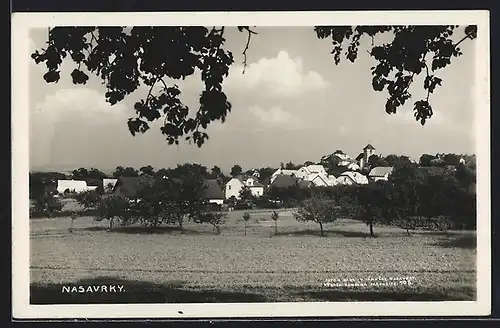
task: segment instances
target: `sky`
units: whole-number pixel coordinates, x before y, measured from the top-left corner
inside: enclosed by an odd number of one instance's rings
[[[62,78],[58,83],[48,84],[43,80],[45,66],[36,64],[29,58],[30,140],[30,170],[70,170],[81,167],[93,167],[112,172],[116,166],[131,166],[137,168],[151,164],[155,169],[171,167],[188,162],[201,164],[210,168],[216,165],[227,171],[236,163],[247,169],[267,166],[278,167],[281,162],[303,163],[307,161],[319,161],[322,156],[340,149],[355,158],[369,142],[379,155],[398,154],[417,159],[424,153],[475,153],[473,85],[474,81],[474,41],[461,43],[463,56],[454,59],[451,65],[438,73],[444,82],[430,98],[435,114],[423,127],[413,118],[412,100],[394,115],[385,113],[386,91],[377,92],[372,89],[370,68],[377,63],[363,50],[354,64],[343,59],[339,65],[334,65],[330,41],[317,39],[312,27],[256,27],[247,55],[247,67],[244,74],[242,66],[246,35],[233,28],[226,28],[226,48],[232,51],[235,61],[224,84],[224,89],[232,105],[232,110],[225,123],[215,122],[206,130],[210,137],[201,148],[181,141],[179,146],[168,145],[160,131],[160,124],[155,124],[143,135],[132,136],[128,130],[127,119],[135,116],[133,103],[147,94],[146,88],[139,88],[134,94],[112,107],[104,99],[105,90],[98,77],[92,76],[85,86],[71,84],[70,72],[76,67],[71,61],[64,62],[61,71]],[[178,83],[183,93],[182,100],[190,107],[197,108],[202,85],[199,76],[192,76]],[[47,29],[37,28],[30,31],[30,53],[43,47],[47,39]],[[414,101],[424,96],[421,78],[410,89]],[[360,48],[365,50],[371,41],[363,39]]]

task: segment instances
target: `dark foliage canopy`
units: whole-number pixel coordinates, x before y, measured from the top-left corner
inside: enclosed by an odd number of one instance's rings
[[[163,119],[161,131],[169,144],[178,144],[181,137],[201,147],[209,136],[205,131],[210,123],[217,121],[224,122],[232,107],[223,90],[223,81],[234,61],[232,52],[226,49],[224,34],[226,27],[189,26],[189,27],[60,27],[50,29],[46,48],[31,54],[37,64],[45,63],[47,70],[43,77],[47,83],[57,83],[61,76],[60,68],[64,59],[70,59],[76,64],[71,76],[74,84],[86,84],[92,74],[101,79],[107,90],[105,94],[106,100],[113,106],[142,86],[146,86],[150,91],[134,105],[136,116],[128,120],[128,126],[132,135],[146,132],[153,121]],[[469,26],[459,30],[458,26],[318,26],[313,29],[318,39],[329,39],[333,44],[332,54],[337,65],[343,55],[352,63],[358,58],[361,37],[371,38],[372,42],[366,52],[378,62],[372,69],[372,84],[375,91],[387,91],[388,97],[384,110],[390,114],[394,113],[412,97],[408,90],[416,75],[425,74],[423,87],[427,92],[427,96],[414,102],[415,119],[423,125],[434,113],[428,98],[443,81],[436,74],[441,69],[451,64],[453,58],[462,54],[459,46],[464,40],[477,38],[477,26]],[[199,71],[204,88],[199,97],[199,107],[195,113],[190,115],[190,109],[181,101],[181,91],[175,81],[191,76]],[[256,34],[249,26],[239,26],[238,30],[247,34],[247,43],[243,53],[245,60],[251,37]],[[390,32],[394,37],[390,43],[374,44],[376,35]],[[454,41],[453,35],[460,32],[460,41]]]

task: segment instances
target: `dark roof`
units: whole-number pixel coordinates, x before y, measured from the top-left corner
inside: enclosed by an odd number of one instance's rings
[[[332,154],[346,154],[341,150],[337,150]]]
[[[206,186],[205,193],[205,197],[209,199],[223,199],[225,198],[224,193],[220,187],[216,179],[205,179],[204,181]]]
[[[119,187],[120,195],[127,197],[135,197],[138,190],[142,183],[152,183],[154,179],[146,177],[119,177],[113,189],[114,193]]]
[[[362,149],[364,150],[368,150],[366,149],[375,150],[375,148],[370,144],[369,144]]]
[[[270,186],[272,187],[281,188],[287,188],[293,186],[297,183],[297,179],[295,177],[288,175],[277,175],[273,181]]]
[[[361,160],[363,158],[364,154],[362,153],[361,153],[354,159],[357,161]]]

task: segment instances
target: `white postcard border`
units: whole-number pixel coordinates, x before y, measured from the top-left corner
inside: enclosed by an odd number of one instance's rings
[[[271,317],[386,316],[441,316],[488,315],[491,311],[491,299],[490,154],[490,128],[489,11],[374,11],[352,12],[218,12],[146,13],[16,13],[12,15],[12,213],[12,298],[13,317],[18,319],[111,318],[212,318]],[[327,25],[461,25],[474,24],[478,26],[475,81],[476,109],[477,203],[478,213],[477,236],[477,301],[473,302],[314,302],[280,303],[154,304],[86,305],[29,305],[29,258],[30,254],[28,193],[29,151],[29,80],[28,69],[29,63],[28,30],[34,27],[63,26],[104,26],[215,25],[228,26],[246,25],[253,26],[304,26]]]

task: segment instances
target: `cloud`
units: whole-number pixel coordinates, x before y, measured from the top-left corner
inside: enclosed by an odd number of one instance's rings
[[[102,125],[124,119],[127,112],[127,108],[124,104],[120,103],[113,106],[106,102],[103,94],[95,90],[83,87],[77,87],[58,90],[51,94],[47,95],[43,101],[38,103],[33,111],[49,117],[54,121],[80,121],[85,125]]]
[[[284,110],[281,106],[274,106],[268,109],[267,110],[259,106],[249,106],[249,110],[259,121],[259,122],[264,124],[263,128],[268,127],[279,127],[285,129],[300,129],[305,127],[302,121],[297,117],[293,115],[288,111]]]
[[[315,90],[321,90],[329,86],[329,82],[324,79],[320,74],[314,71],[305,71],[303,65],[302,58],[291,58],[286,51],[280,51],[276,58],[263,58],[258,61],[247,66],[244,75],[242,65],[237,65],[231,68],[229,75],[225,81],[225,85],[229,89],[235,89],[245,91],[258,91],[275,96],[288,97],[297,96]]]

